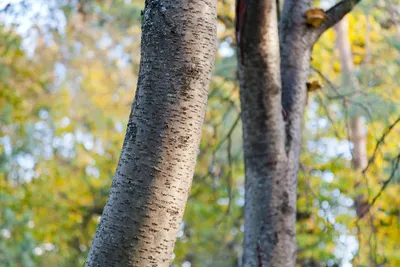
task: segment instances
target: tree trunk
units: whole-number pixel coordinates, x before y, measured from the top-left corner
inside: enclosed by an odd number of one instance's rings
[[[238,0],[237,5],[236,33],[238,49],[239,73],[243,128],[243,135],[246,181],[245,206],[244,212],[245,216],[244,250],[243,265],[251,267],[257,266],[262,267],[272,266],[289,267],[295,266],[297,249],[295,232],[296,212],[296,197],[298,170],[301,147],[302,120],[307,96],[306,85],[312,47],[322,33],[339,21],[359,1],[355,0],[344,0],[327,11],[325,21],[317,28],[306,24],[305,13],[311,8],[312,0],[285,0],[279,27],[279,39],[278,34],[276,0]]]
[[[356,94],[362,91],[361,90],[358,79],[354,74],[353,58],[352,55],[348,29],[348,21],[346,16],[335,26],[336,34],[337,34],[336,41],[340,57],[341,68],[343,80],[343,85],[353,89],[352,91]],[[357,170],[363,170],[367,165],[368,161],[366,147],[366,137],[364,131],[365,126],[360,115],[356,114],[351,116],[350,125],[350,138],[353,145],[353,168]]]
[[[239,69],[241,85],[240,95],[242,111],[245,169],[246,175],[245,189],[245,206],[244,266],[259,266],[260,261],[266,262],[273,261],[283,263],[280,255],[286,248],[287,240],[280,239],[287,223],[286,213],[294,212],[287,207],[288,194],[284,195],[286,191],[286,159],[284,129],[284,123],[281,112],[281,80],[279,68],[280,61],[279,54],[279,44],[275,1],[248,1],[253,9],[246,11],[246,30],[243,34],[242,53],[239,57],[241,62]]]
[[[354,70],[353,59],[351,49],[351,44],[348,29],[348,21],[345,16],[335,27],[336,33],[337,34],[336,41],[340,57],[343,85],[351,89],[356,94],[362,91],[361,90],[358,79],[354,74]],[[353,145],[352,157],[353,167],[356,170],[360,171],[367,167],[368,161],[366,146],[366,136],[364,132],[365,126],[360,115],[356,114],[355,115],[351,114],[349,126],[350,130],[350,139]],[[365,213],[365,209],[368,208],[368,200],[365,195],[361,194],[355,197],[354,205],[357,215],[361,218]],[[347,108],[352,108],[349,104]],[[360,184],[356,185],[360,187]]]
[[[240,67],[241,96],[244,150],[246,173],[244,259],[244,266],[295,266],[296,243],[295,234],[296,196],[298,159],[300,154],[301,127],[302,117],[306,96],[306,82],[311,46],[308,42],[304,42],[302,34],[303,30],[296,34],[289,35],[290,32],[307,28],[304,24],[299,24],[298,30],[285,26],[293,24],[291,20],[304,14],[307,9],[291,11],[289,7],[284,7],[283,16],[287,18],[281,32],[283,33],[280,50],[279,44],[276,1],[266,1],[249,1],[245,16],[243,32],[239,35],[242,39],[239,43],[242,54],[239,55]],[[285,130],[285,122],[282,116],[282,103],[286,106],[287,120],[286,125],[292,125]],[[293,93],[293,98],[280,99],[289,93]],[[295,16],[291,18],[288,12],[292,12]],[[282,65],[282,76],[279,70]]]
[[[86,262],[86,266],[136,266],[140,267],[151,266],[168,266],[170,262],[179,224],[180,224],[191,184],[206,106],[208,90],[214,60],[216,45],[216,0],[191,1],[175,0],[148,0],[144,10],[142,28],[141,62],[138,85],[120,158],[107,203],[104,210]]]

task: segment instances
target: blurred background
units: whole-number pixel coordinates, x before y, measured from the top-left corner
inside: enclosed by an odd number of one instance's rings
[[[82,266],[104,206],[119,156],[136,85],[140,58],[141,10],[144,4],[143,0],[0,0],[0,266]],[[356,79],[360,90],[356,92],[345,81],[342,70],[335,29],[328,30],[314,47],[310,77],[311,86],[304,123],[303,146],[299,177],[297,225],[298,266],[400,266],[400,172],[399,168],[400,154],[400,0],[365,0],[347,17],[352,54],[350,58],[354,65],[351,75]],[[184,218],[179,231],[172,266],[240,266],[242,252],[244,188],[244,173],[234,34],[234,0],[218,0],[218,51],[209,97],[209,101],[195,175]],[[361,117],[367,145],[368,165],[363,171],[352,166],[353,145],[349,140],[349,120],[354,116]],[[330,7],[336,1],[314,1],[316,6]]]

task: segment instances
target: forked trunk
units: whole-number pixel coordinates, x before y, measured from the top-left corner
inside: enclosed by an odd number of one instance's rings
[[[245,215],[244,258],[244,266],[294,266],[296,261],[296,242],[295,231],[297,175],[301,144],[301,129],[303,113],[306,97],[306,81],[312,44],[306,38],[306,25],[297,22],[305,20],[301,17],[307,9],[307,5],[295,5],[295,9],[286,6],[282,14],[286,19],[284,26],[280,28],[281,41],[279,43],[276,1],[249,1],[245,17],[240,41],[239,70],[241,85],[241,96],[244,151],[246,174]],[[285,121],[282,115],[282,104],[285,109]]]
[[[302,122],[307,95],[306,85],[312,48],[322,33],[332,26],[354,7],[359,0],[344,0],[327,11],[325,20],[318,26],[307,25],[306,12],[311,8],[312,0],[285,0],[281,19],[279,25],[279,39],[278,34],[277,9],[275,0],[238,0],[237,4],[236,37],[237,35],[240,87],[240,93],[242,112],[244,153],[246,174],[244,251],[243,262],[245,267],[270,267],[294,267],[296,262],[296,234],[295,236],[297,183],[302,133]]]

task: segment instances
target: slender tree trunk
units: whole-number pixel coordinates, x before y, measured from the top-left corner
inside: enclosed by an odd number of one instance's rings
[[[358,79],[354,74],[354,67],[348,28],[348,20],[346,16],[335,26],[336,34],[337,34],[336,41],[337,47],[339,52],[342,71],[343,86],[353,89],[351,90],[356,94],[362,91],[361,90]],[[352,114],[349,124],[350,132],[350,139],[353,145],[352,157],[353,167],[356,170],[361,171],[367,166],[368,162],[366,143],[366,136],[364,132],[365,126],[360,115],[356,114]],[[365,209],[368,208],[368,200],[365,195],[361,194],[355,198],[354,205],[357,215],[361,217],[365,214]],[[352,108],[349,104],[347,108]]]
[[[253,8],[245,10],[244,27],[240,42],[241,48],[239,72],[241,84],[240,96],[242,109],[244,151],[246,179],[245,208],[244,266],[262,266],[260,262],[275,262],[282,266],[288,266],[287,263],[293,261],[288,257],[280,257],[284,252],[291,249],[290,245],[293,241],[294,234],[287,235],[283,233],[291,227],[290,214],[296,212],[289,204],[289,198],[286,166],[287,160],[285,148],[284,122],[282,117],[280,64],[276,1],[247,1],[247,5]]]
[[[335,27],[337,36],[336,41],[340,57],[341,66],[343,81],[343,85],[347,87],[352,88],[355,94],[361,92],[361,90],[358,79],[354,74],[354,67],[348,28],[348,20],[345,16]],[[356,114],[350,118],[350,138],[353,145],[353,168],[360,171],[366,167],[368,161],[366,147],[366,137],[364,131],[365,126],[360,115]]]
[[[244,153],[246,173],[244,253],[243,262],[245,267],[264,266],[295,267],[297,250],[295,233],[298,166],[301,151],[302,121],[307,95],[306,85],[312,47],[322,33],[339,21],[359,0],[344,0],[327,11],[325,20],[320,26],[315,28],[305,22],[305,13],[311,8],[312,0],[285,0],[279,26],[279,39],[278,32],[276,0],[238,0],[237,5],[236,35],[238,46],[239,74],[241,89],[240,93],[242,112]]]
[[[179,0],[147,0],[143,15],[142,32],[141,61],[138,85],[120,158],[107,203],[104,210],[86,262],[86,266],[136,266],[140,267],[151,266],[169,266],[178,228],[181,221],[192,179],[207,99],[208,90],[216,46],[216,0],[189,1]]]

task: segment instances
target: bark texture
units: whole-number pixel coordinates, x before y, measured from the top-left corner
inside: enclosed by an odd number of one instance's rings
[[[269,266],[292,267],[296,265],[296,238],[295,234],[297,183],[302,134],[302,122],[307,95],[306,83],[309,70],[312,47],[322,33],[341,19],[359,0],[346,0],[339,3],[326,12],[327,18],[321,26],[314,28],[306,23],[305,12],[311,8],[312,0],[285,0],[278,29],[277,9],[275,0],[249,0],[243,5],[243,0],[238,0],[238,7],[245,7],[245,12],[240,8],[236,9],[242,11],[237,18],[238,27],[236,29],[238,38],[238,53],[241,103],[242,111],[244,152],[246,174],[244,251],[243,266],[254,267],[254,266],[265,267]],[[282,117],[282,106],[286,117]]]
[[[287,167],[288,171],[286,180],[289,194],[289,204],[294,210],[290,217],[290,229],[293,236],[288,256],[293,260],[287,266],[295,266],[297,248],[295,234],[296,218],[297,185],[299,164],[301,149],[303,116],[307,98],[307,92],[306,83],[309,72],[311,53],[314,42],[310,37],[313,31],[304,21],[304,13],[311,7],[312,1],[302,1],[285,1],[282,18],[280,25],[280,36],[282,83],[283,90],[282,95],[282,104],[287,113],[286,135],[287,137],[286,146],[286,150],[288,154],[288,163]],[[279,265],[270,265],[274,267]]]
[[[281,266],[286,266],[288,258],[279,257],[287,248],[288,244],[292,242],[293,235],[281,235],[288,223],[288,215],[295,211],[288,204],[289,195],[286,189],[286,168],[287,160],[285,148],[284,122],[282,117],[280,64],[276,1],[269,1],[247,0],[247,5],[253,7],[246,10],[244,21],[245,28],[242,29],[242,36],[240,61],[239,72],[241,84],[240,94],[242,110],[245,167],[246,165],[245,222],[244,253],[244,266],[265,266],[260,264],[271,262],[277,262]]]
[[[138,85],[120,158],[107,203],[105,207],[85,266],[136,266],[140,267],[151,266],[169,266],[178,228],[181,221],[192,179],[206,105],[209,84],[213,65],[216,46],[216,0],[187,1],[181,0],[146,0],[142,29],[141,62]]]

